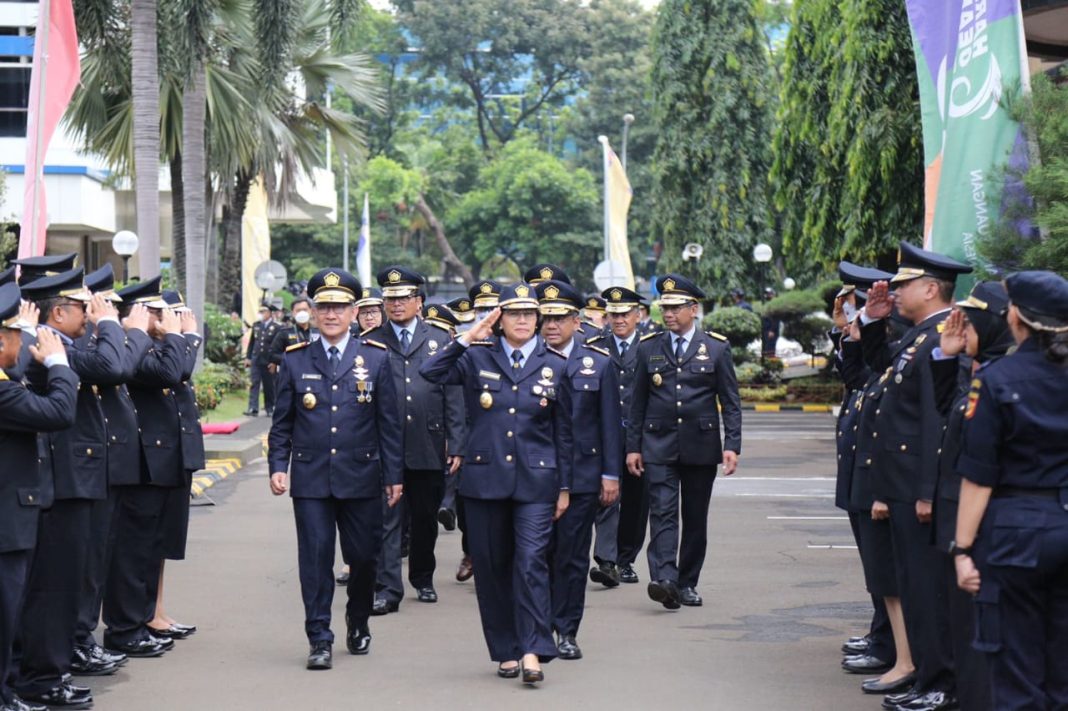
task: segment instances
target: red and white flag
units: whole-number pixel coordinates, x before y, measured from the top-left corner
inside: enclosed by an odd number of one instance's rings
[[[74,91],[80,80],[80,60],[72,0],[42,0],[39,5],[40,11],[35,39],[28,108],[25,172],[25,192],[18,254],[19,258],[42,255],[45,250],[45,239],[47,224],[47,210],[43,177],[44,162],[48,146]]]

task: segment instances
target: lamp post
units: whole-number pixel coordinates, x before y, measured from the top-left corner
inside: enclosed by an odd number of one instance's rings
[[[765,282],[767,281],[766,274],[766,264],[771,261],[773,255],[773,251],[771,247],[763,242],[755,246],[753,250],[753,258],[760,266],[760,278]]]
[[[621,164],[625,175],[627,171],[627,144],[630,125],[635,121],[635,116],[631,113],[626,113],[623,117],[622,149],[621,152]]]
[[[113,236],[112,243],[113,250],[123,259],[123,283],[126,284],[129,280],[129,275],[128,264],[130,257],[136,253],[139,245],[139,240],[137,236],[134,232],[127,230],[123,230],[118,232]]]

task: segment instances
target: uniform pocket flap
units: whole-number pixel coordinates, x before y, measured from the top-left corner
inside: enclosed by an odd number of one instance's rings
[[[480,377],[475,386],[478,390],[483,390],[493,392],[499,391],[501,388],[501,381],[487,378]]]
[[[578,441],[579,452],[584,455],[598,455],[598,443],[595,441]]]
[[[378,447],[364,447],[362,448],[357,448],[354,453],[357,461],[375,461],[379,459]]]
[[[715,363],[710,360],[708,361],[693,361],[689,364],[688,369],[691,373],[711,373],[715,371]]]
[[[573,389],[577,392],[586,392],[599,391],[600,387],[600,382],[597,378],[589,377],[577,377],[573,379]]]
[[[34,488],[22,488],[17,490],[19,501],[22,506],[29,507],[41,506],[41,497],[38,489]]]
[[[718,431],[718,420],[715,418],[709,418],[699,418],[699,429],[703,431]]]
[[[302,462],[311,461],[315,456],[315,450],[311,449],[294,448],[292,456],[293,460]]]
[[[443,430],[443,425],[441,421],[436,419],[428,419],[427,424],[427,430],[435,432],[439,432]]]
[[[76,442],[72,444],[72,454],[76,457],[97,459],[104,456],[104,446],[98,443],[92,442]]]
[[[551,450],[535,447],[527,448],[528,459],[528,463],[531,468],[556,468],[556,458],[555,453]]]
[[[659,432],[662,428],[660,420],[647,420],[645,424],[643,429],[648,432]]]

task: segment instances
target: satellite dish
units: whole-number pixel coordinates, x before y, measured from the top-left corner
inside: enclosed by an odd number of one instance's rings
[[[594,280],[598,288],[602,291],[611,287],[618,286],[627,287],[629,283],[628,272],[627,267],[620,262],[615,260],[603,260],[594,268]]]
[[[261,263],[256,269],[254,275],[254,281],[258,288],[264,291],[273,292],[284,288],[287,282],[287,271],[281,263],[273,260],[269,260]]]
[[[698,243],[687,243],[683,249],[682,254],[682,259],[685,261],[696,260],[700,259],[703,254],[703,246]]]

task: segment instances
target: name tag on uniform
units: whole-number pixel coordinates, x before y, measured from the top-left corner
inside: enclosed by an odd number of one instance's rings
[[[666,362],[666,356],[660,355],[653,355],[649,357],[649,363],[659,363]]]
[[[302,380],[322,380],[323,376],[320,374],[314,374],[306,373],[301,376]]]
[[[501,379],[501,375],[498,373],[483,370],[479,370],[479,377],[480,377],[496,381],[498,381]]]

